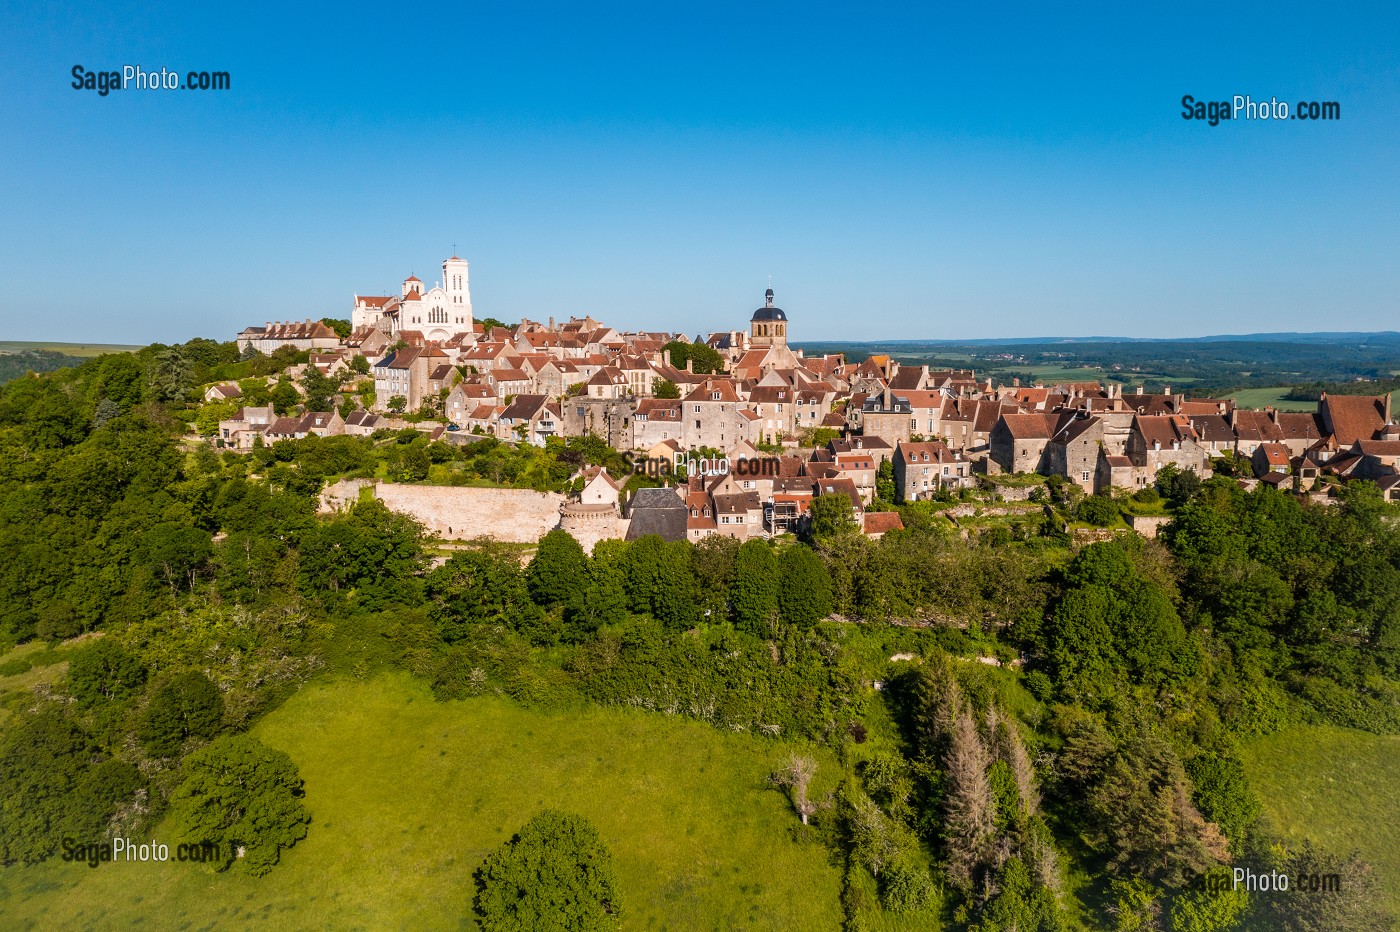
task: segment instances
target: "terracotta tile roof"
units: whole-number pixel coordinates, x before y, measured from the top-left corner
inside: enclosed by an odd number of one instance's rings
[[[1237,438],[1243,441],[1279,442],[1285,439],[1284,434],[1266,412],[1261,411],[1237,409],[1234,414],[1234,427]]]
[[[864,515],[863,524],[863,532],[868,535],[877,534],[882,534],[904,529],[901,518],[898,512],[869,512]]]
[[[1328,395],[1320,400],[1320,412],[1324,421],[1341,445],[1348,445],[1359,439],[1372,439],[1385,425],[1386,397]]]
[[[1320,415],[1315,413],[1297,412],[1278,412],[1274,418],[1284,439],[1303,440],[1316,440],[1321,438],[1325,432]]]
[[[1051,413],[1005,413],[1000,416],[1011,435],[1018,439],[1048,439],[1055,434],[1059,416]]]

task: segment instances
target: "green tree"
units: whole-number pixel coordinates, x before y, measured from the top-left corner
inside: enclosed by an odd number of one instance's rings
[[[659,399],[679,399],[681,396],[680,389],[675,383],[665,379],[658,379],[653,384],[653,396]]]
[[[182,780],[170,799],[182,842],[216,844],[224,870],[242,855],[243,866],[251,875],[262,876],[278,863],[281,851],[306,837],[311,815],[302,802],[303,783],[290,756],[247,735],[221,737],[187,757],[182,770]]]
[[[394,448],[388,466],[388,474],[390,479],[397,482],[418,482],[428,479],[431,467],[431,459],[424,443],[418,442]]]
[[[304,594],[316,596],[355,588],[361,597],[399,599],[416,597],[417,575],[427,561],[423,551],[423,529],[413,518],[387,509],[377,498],[357,502],[348,513],[329,521],[313,523],[301,532],[299,541],[298,580]]]
[[[107,399],[115,403],[121,413],[126,413],[143,401],[145,393],[143,371],[138,357],[131,353],[118,353],[102,356],[92,387],[94,397]]]
[[[150,362],[148,379],[151,396],[157,401],[170,402],[183,400],[192,385],[193,374],[191,365],[177,348],[165,348],[155,353]]]
[[[476,912],[486,932],[531,932],[535,930],[594,930],[618,928],[621,908],[611,856],[594,827],[583,817],[547,808],[533,818],[514,837],[488,856],[477,873]]]
[[[547,643],[555,632],[546,632],[541,625],[543,614],[531,600],[525,576],[514,554],[498,545],[490,544],[455,553],[447,562],[429,574],[425,590],[432,603],[430,614],[445,641],[452,643],[468,637],[475,625],[501,625],[524,634],[534,640]]]
[[[1084,498],[1078,505],[1076,511],[1077,517],[1084,522],[1100,527],[1105,527],[1117,522],[1119,518],[1119,509],[1117,505],[1110,497],[1103,495],[1091,495]]]
[[[219,433],[219,421],[233,418],[240,406],[232,402],[210,402],[201,406],[196,416],[195,425],[197,432],[204,437],[213,437]]]
[[[331,318],[322,318],[320,322],[332,329],[340,340],[345,340],[352,334],[352,326],[351,321],[345,319]]]
[[[736,555],[732,580],[729,589],[729,600],[734,621],[737,628],[759,637],[769,637],[771,622],[778,612],[778,564],[768,543],[760,539],[752,539],[743,543]]]
[[[129,653],[110,635],[92,641],[75,652],[70,662],[67,679],[69,692],[81,706],[92,707],[103,701],[119,701],[128,697],[145,682],[146,671],[138,659]]]
[[[723,373],[725,369],[723,356],[716,350],[703,343],[692,343],[682,340],[674,340],[663,346],[663,351],[669,351],[672,365],[678,369],[685,369],[688,361],[693,361],[693,371],[697,373],[710,374]]]
[[[881,501],[892,504],[896,502],[896,494],[894,467],[892,457],[882,461],[877,471],[876,484],[876,497]]]
[[[0,864],[40,862],[55,853],[65,837],[84,843],[99,843],[110,835],[109,824],[119,805],[129,800],[141,783],[138,772],[126,762],[103,757],[85,732],[55,708],[48,708],[35,713],[23,713],[8,720],[0,738]]]
[[[588,560],[577,540],[566,531],[555,529],[542,538],[535,556],[529,565],[526,576],[531,597],[537,605],[548,608],[558,605],[569,606],[577,603],[587,579]]]
[[[778,559],[779,579],[778,598],[780,611],[784,622],[799,628],[808,628],[831,613],[833,606],[832,580],[821,561],[811,549],[802,544],[786,547]]]
[[[192,587],[196,576],[213,554],[212,537],[208,531],[182,524],[164,523],[157,525],[142,535],[139,550],[142,561],[151,567],[154,573],[174,590],[184,587]]]
[[[302,387],[305,393],[307,410],[323,412],[332,410],[333,403],[340,387],[339,381],[326,376],[315,366],[307,364],[302,376]]]
[[[289,379],[282,377],[270,393],[270,400],[276,414],[286,416],[293,413],[299,401],[300,397],[292,383]]]
[[[157,757],[170,757],[178,753],[186,739],[193,737],[208,739],[214,737],[221,725],[224,703],[217,687],[205,674],[197,670],[188,670],[176,676],[157,691],[143,714],[138,729],[138,735],[147,750]]]
[[[811,501],[809,521],[810,533],[813,538],[817,539],[833,537],[858,530],[851,501],[847,495],[839,493],[818,495]]]

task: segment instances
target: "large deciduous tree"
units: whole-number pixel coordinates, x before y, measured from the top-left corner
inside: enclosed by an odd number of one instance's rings
[[[284,752],[269,747],[249,735],[221,737],[188,757],[183,765],[183,779],[171,798],[182,842],[197,844],[210,843],[217,847],[219,869],[226,869],[240,858],[245,869],[256,876],[264,875],[279,862],[281,851],[305,837],[312,816],[303,803],[303,783],[291,758]]]
[[[157,757],[169,757],[178,753],[187,738],[212,738],[219,730],[223,716],[224,703],[217,687],[205,674],[197,670],[188,670],[178,675],[158,689],[143,714],[138,729],[138,735],[146,748]]]
[[[733,577],[729,590],[731,607],[735,624],[739,629],[760,637],[769,636],[771,622],[778,610],[778,564],[767,541],[756,539],[747,541],[740,547],[736,556]]]
[[[486,932],[529,932],[533,930],[593,930],[618,928],[621,908],[611,856],[595,828],[581,816],[550,809],[537,814],[518,833],[489,856],[477,872],[476,913]]]
[[[800,629],[809,628],[832,612],[833,603],[832,580],[821,561],[809,547],[800,545],[787,547],[778,558],[779,580],[778,598],[781,615],[785,622]]]
[[[145,682],[146,671],[138,659],[130,654],[112,637],[101,637],[82,647],[73,655],[68,672],[68,690],[81,706],[92,707],[103,701],[118,701],[126,698]]]

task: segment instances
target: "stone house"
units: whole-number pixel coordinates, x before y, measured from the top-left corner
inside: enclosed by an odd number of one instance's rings
[[[1199,443],[1187,417],[1174,415],[1140,415],[1135,418],[1129,439],[1127,453],[1134,465],[1145,469],[1138,479],[1144,486],[1155,480],[1157,473],[1169,462],[1182,471],[1193,470],[1203,479],[1210,476],[1209,457],[1205,448]]]
[[[1044,466],[1046,447],[1057,432],[1060,414],[1037,412],[1033,413],[1005,413],[1001,414],[989,437],[989,459],[1000,471],[1011,474],[1041,472]]]
[[[904,503],[927,499],[943,488],[958,488],[973,482],[971,462],[952,450],[941,440],[918,442],[902,442],[896,446],[893,459],[895,493],[898,501]]]
[[[1046,446],[1046,468],[1049,473],[1063,476],[1091,495],[1095,489],[1100,450],[1103,446],[1104,427],[1100,417],[1083,415],[1071,419],[1062,424]]]
[[[527,442],[536,446],[543,446],[547,438],[559,433],[561,419],[556,406],[550,404],[547,396],[535,394],[523,394],[518,396],[497,416],[497,439]]]

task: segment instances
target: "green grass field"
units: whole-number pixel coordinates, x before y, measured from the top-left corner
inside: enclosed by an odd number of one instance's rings
[[[14,648],[0,656],[0,726],[17,709],[31,703],[34,689],[56,684],[67,671],[67,658],[71,647],[50,648],[42,642],[36,640]]]
[[[1249,777],[1278,833],[1296,842],[1308,838],[1343,855],[1355,848],[1374,865],[1391,912],[1400,914],[1400,736],[1382,736],[1331,726],[1295,726],[1253,743],[1245,749],[1244,760]]]
[[[1284,397],[1290,389],[1286,387],[1279,387],[1247,389],[1235,392],[1228,396],[1236,401],[1237,406],[1248,409],[1261,409],[1267,407],[1273,407],[1282,411],[1294,411],[1313,412],[1317,410],[1316,402],[1290,400]]]
[[[1295,411],[1316,412],[1317,402],[1291,400],[1284,397],[1289,391],[1289,387],[1274,387],[1241,390],[1228,396],[1235,399],[1238,406],[1245,408],[1260,409],[1270,406],[1282,411]],[[1400,402],[1400,392],[1394,392],[1392,396],[1392,409]]]
[[[95,869],[58,862],[0,871],[0,910],[5,928],[106,928],[138,924],[160,928],[243,928],[255,923],[282,928],[471,928],[472,874],[487,854],[545,805],[576,811],[594,822],[615,857],[627,929],[838,929],[840,876],[822,846],[792,841],[793,816],[785,798],[765,784],[786,746],[650,713],[594,708],[555,713],[533,712],[496,697],[438,704],[421,681],[394,675],[365,682],[315,682],[256,727],[259,738],[292,754],[306,783],[306,803],[315,818],[310,832],[265,879],[254,879],[234,870],[218,875],[191,864],[113,863]],[[824,756],[821,793],[835,784],[838,767]],[[168,825],[160,825],[153,837],[173,841]]]
[[[53,351],[72,356],[87,357],[96,356],[108,353],[116,353],[140,350],[143,346],[116,344],[90,344],[50,342],[0,341],[0,352]]]

